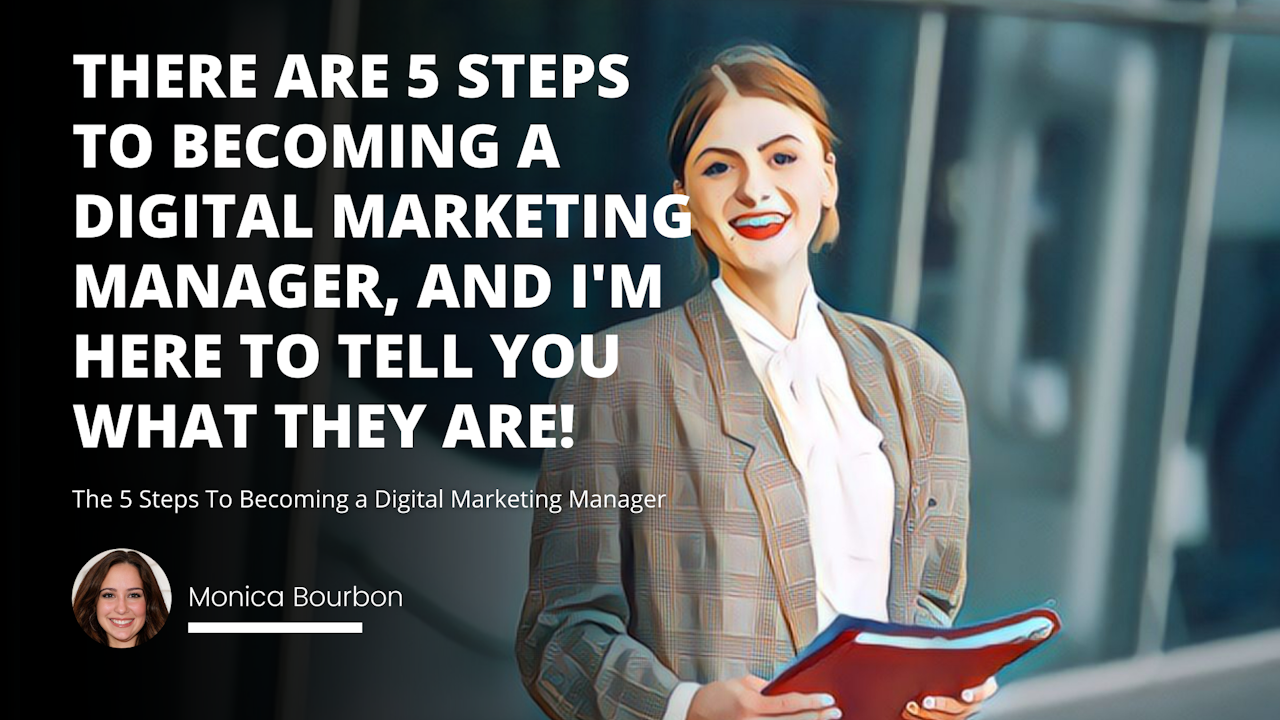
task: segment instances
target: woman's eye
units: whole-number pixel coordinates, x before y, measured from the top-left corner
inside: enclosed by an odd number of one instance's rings
[[[139,593],[131,593],[130,596],[131,599],[139,599],[143,596]]]
[[[115,596],[111,593],[105,593],[101,596],[105,599],[110,599],[114,597]]]
[[[792,154],[782,152],[778,152],[773,155],[773,162],[779,165],[785,165],[790,164],[796,161],[796,156]]]
[[[715,162],[705,168],[702,174],[707,177],[713,177],[721,174],[729,170],[729,166],[723,162]]]

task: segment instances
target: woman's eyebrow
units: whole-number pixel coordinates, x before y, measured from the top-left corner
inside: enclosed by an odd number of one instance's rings
[[[108,590],[112,591],[117,591],[117,588],[108,587],[104,587],[99,590],[102,591]],[[144,588],[138,587],[134,587],[130,588],[127,588],[127,590],[141,590]]]
[[[696,162],[704,155],[710,152],[718,152],[728,154],[736,157],[739,155],[736,151],[726,148],[712,147],[708,147],[703,150],[695,157],[694,162]]]
[[[789,139],[794,140],[797,142],[801,142],[798,138],[790,134],[784,134],[766,142],[757,147],[757,151],[759,152],[764,150],[771,145],[778,142]]]

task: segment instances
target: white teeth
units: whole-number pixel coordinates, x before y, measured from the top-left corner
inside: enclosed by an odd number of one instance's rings
[[[752,216],[736,219],[731,224],[736,227],[748,226],[755,227],[763,227],[772,224],[780,224],[786,220],[781,214],[771,214]]]
[[[111,619],[112,623],[119,627],[124,627],[129,625],[134,621],[131,619],[127,620],[123,620]]]

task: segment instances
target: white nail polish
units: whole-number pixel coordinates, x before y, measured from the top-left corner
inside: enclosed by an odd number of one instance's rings
[[[926,697],[923,702],[924,709],[934,709],[936,704],[934,697]]]
[[[967,689],[962,692],[961,696],[963,701],[967,703],[972,703],[974,695],[972,690]]]

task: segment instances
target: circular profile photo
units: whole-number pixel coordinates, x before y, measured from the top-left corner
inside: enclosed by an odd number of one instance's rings
[[[119,548],[100,553],[85,564],[76,578],[72,595],[73,610],[77,623],[92,640],[110,648],[131,648],[151,640],[162,629],[173,601],[168,577],[152,558],[133,549]]]

